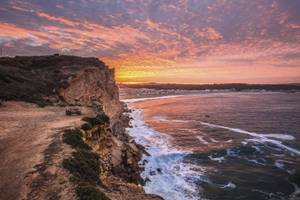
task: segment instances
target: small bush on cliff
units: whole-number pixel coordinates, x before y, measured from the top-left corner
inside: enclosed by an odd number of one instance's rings
[[[87,185],[83,185],[85,186],[78,186],[76,189],[76,193],[79,199],[80,200],[108,200],[108,198],[93,186]]]
[[[47,106],[47,103],[45,101],[41,100],[37,100],[36,103],[38,106],[42,108]]]
[[[73,175],[74,181],[79,182],[87,182],[90,184],[98,184],[101,182],[99,181],[100,167],[99,158],[97,154],[89,151],[83,150],[78,150],[72,154],[72,157],[63,161],[63,167],[69,170],[69,172]]]
[[[100,159],[97,153],[92,152],[92,148],[87,145],[82,139],[82,133],[80,129],[69,129],[64,131],[63,137],[63,141],[68,144],[72,146],[76,151],[72,153],[72,156],[66,159],[64,159],[62,164],[64,168],[68,170],[72,176],[71,176],[70,180],[76,184],[76,195],[78,200],[110,200],[105,195],[97,189],[101,182],[99,178],[100,172]],[[105,115],[102,115],[95,118],[86,118],[86,123],[81,127],[83,130],[87,130],[91,129],[95,125],[99,124],[103,124],[109,122],[109,118]]]
[[[87,149],[85,150],[91,149],[82,139],[82,134],[80,130],[78,129],[68,129],[64,131],[63,137],[63,141],[67,144],[71,145],[72,147],[72,148]]]
[[[104,114],[100,114],[95,117],[84,117],[82,120],[91,124],[92,126],[106,124],[104,123],[109,123],[110,121],[109,117],[106,114],[102,113]]]
[[[84,123],[81,127],[81,129],[83,129],[85,131],[92,129],[94,127],[88,122]]]

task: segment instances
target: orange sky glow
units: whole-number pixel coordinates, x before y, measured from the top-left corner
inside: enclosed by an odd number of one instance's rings
[[[300,82],[300,1],[262,0],[251,1],[217,0],[205,1],[193,0],[156,1],[152,0],[138,1],[126,0],[113,2],[109,1],[92,1],[88,0],[78,1],[36,1],[6,0],[1,3],[0,14],[0,46],[3,50],[5,55],[11,56],[20,55],[43,55],[57,53],[82,56],[97,57],[116,70],[116,80],[121,83],[153,82],[166,83],[191,83],[195,84],[208,83],[291,83]]]

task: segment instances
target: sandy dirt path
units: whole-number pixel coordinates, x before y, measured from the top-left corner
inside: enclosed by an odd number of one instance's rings
[[[26,196],[29,189],[28,180],[26,180],[26,176],[35,171],[34,166],[42,162],[44,156],[44,152],[52,141],[55,134],[56,134],[66,127],[73,127],[79,125],[80,123],[81,116],[65,116],[65,108],[57,107],[50,107],[40,108],[32,104],[20,102],[6,102],[4,105],[0,106],[0,185],[0,200],[11,200],[24,199]]]

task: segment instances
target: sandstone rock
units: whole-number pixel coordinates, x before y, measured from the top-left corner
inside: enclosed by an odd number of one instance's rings
[[[103,110],[110,118],[113,126],[115,120],[118,120],[122,112],[122,105],[119,99],[119,92],[114,77],[115,73],[113,69],[109,69],[103,62],[96,58],[86,58],[73,56],[57,55],[43,56],[23,57],[17,56],[13,58],[5,57],[0,58],[0,72],[2,79],[0,77],[0,99],[7,100],[14,100],[31,102],[43,105],[59,104],[60,105],[80,105],[84,106],[91,105],[93,101],[102,102]]]

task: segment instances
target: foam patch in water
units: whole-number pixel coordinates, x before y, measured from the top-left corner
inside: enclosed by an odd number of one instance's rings
[[[232,189],[236,188],[236,185],[234,183],[230,182],[229,183],[221,187],[222,188],[232,188]]]
[[[126,99],[122,100],[123,102],[128,103],[141,102],[139,101],[153,100],[160,99],[171,98],[183,96],[185,95],[170,95],[168,96],[162,96],[154,97],[140,98]]]
[[[145,147],[150,156],[144,154],[143,159],[147,161],[144,166],[144,170],[141,175],[147,181],[144,187],[146,193],[155,194],[160,196],[167,200],[194,200],[199,199],[199,194],[195,182],[199,180],[201,176],[201,171],[205,171],[201,167],[188,164],[183,162],[183,158],[190,153],[181,151],[173,147],[170,143],[170,139],[167,135],[157,132],[146,125],[143,119],[143,110],[139,109],[135,109],[129,104],[128,106],[132,109],[131,116],[133,119],[131,122],[132,128],[128,128],[129,135],[135,138],[135,141]]]
[[[211,155],[207,157],[211,158],[209,159],[215,161],[216,161],[220,163],[224,161],[225,159],[223,156],[219,157],[214,157]]]
[[[196,136],[196,137],[201,143],[205,144],[209,144],[209,142],[208,142],[201,136]]]
[[[233,132],[240,133],[252,136],[254,138],[246,140],[249,141],[261,143],[269,143],[274,145],[282,149],[284,149],[288,151],[293,154],[300,156],[300,151],[296,149],[283,144],[282,142],[274,139],[269,139],[268,135],[269,136],[272,138],[274,138],[274,136],[278,138],[280,135],[281,139],[283,138],[288,138],[290,139],[294,136],[279,134],[260,134],[252,132],[251,132],[237,128],[233,128],[220,125],[213,124],[205,122],[200,122],[202,125],[207,126],[213,128],[218,128],[228,130]]]

